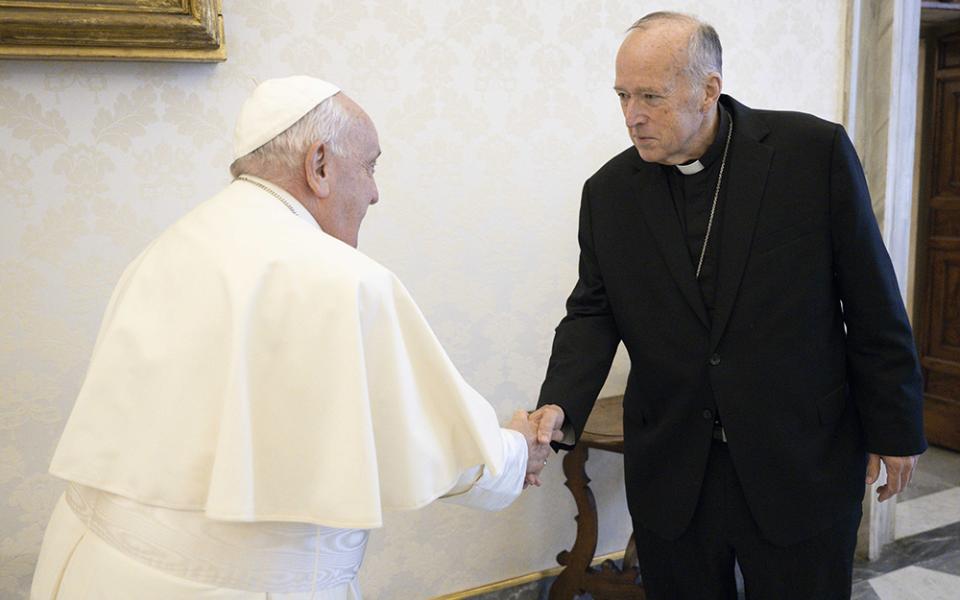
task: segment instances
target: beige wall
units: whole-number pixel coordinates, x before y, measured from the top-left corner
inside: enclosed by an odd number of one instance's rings
[[[81,381],[105,303],[124,265],[165,226],[226,183],[233,117],[254,83],[269,77],[305,72],[330,79],[365,106],[379,126],[384,154],[377,167],[382,202],[371,210],[361,235],[361,249],[394,270],[406,283],[464,376],[507,418],[514,406],[533,406],[546,363],[553,331],[576,275],[576,222],[581,181],[628,144],[611,86],[613,58],[622,30],[643,13],[665,7],[693,11],[717,25],[725,48],[725,90],[749,105],[804,110],[835,121],[841,119],[845,2],[748,0],[557,2],[470,1],[443,3],[416,0],[380,2],[225,0],[224,9],[230,60],[218,65],[33,62],[0,62],[0,313],[0,598],[24,596],[47,516],[63,485],[46,474],[47,464]],[[574,538],[573,505],[556,460],[547,468],[545,488],[532,490],[501,515],[479,514],[445,504],[387,517],[385,528],[373,534],[362,577],[368,598],[423,598],[546,568]],[[629,532],[619,457],[596,453],[589,463],[601,516],[599,554],[622,549]],[[622,392],[628,363],[619,358],[607,391]]]

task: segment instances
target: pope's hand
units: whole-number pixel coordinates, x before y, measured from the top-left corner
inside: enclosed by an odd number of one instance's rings
[[[532,485],[540,486],[539,473],[547,463],[547,458],[550,452],[550,448],[548,444],[539,443],[537,439],[537,425],[530,420],[527,412],[522,410],[515,411],[511,420],[505,427],[520,432],[527,442],[528,458],[524,487]]]
[[[537,442],[546,448],[551,441],[560,441],[564,438],[561,429],[564,419],[564,412],[559,406],[550,404],[541,407],[529,415],[530,420],[537,429]],[[527,474],[525,485],[541,485],[539,472]],[[546,456],[542,465],[546,466]]]

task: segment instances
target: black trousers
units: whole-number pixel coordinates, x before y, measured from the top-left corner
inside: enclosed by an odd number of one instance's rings
[[[784,547],[775,545],[763,539],[751,515],[725,443],[714,441],[698,505],[690,526],[677,540],[665,540],[634,521],[635,535],[641,574],[648,600],[736,600],[735,561],[740,564],[747,600],[846,600],[850,598],[853,560],[858,528],[863,512],[858,508],[852,515],[842,516],[827,530],[799,543]]]

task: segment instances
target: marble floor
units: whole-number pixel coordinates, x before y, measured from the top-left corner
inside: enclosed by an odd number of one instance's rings
[[[887,547],[878,560],[857,562],[854,572],[853,600],[960,600],[960,453],[932,447],[922,457],[910,486],[900,497],[896,509],[895,542]]]
[[[857,561],[854,568],[852,600],[960,600],[960,453],[932,447],[922,456],[910,487],[899,497],[896,509],[896,540],[886,548],[879,559],[872,561]],[[547,600],[551,578],[496,592],[476,596],[471,600]],[[581,595],[577,600],[590,600],[589,595]]]

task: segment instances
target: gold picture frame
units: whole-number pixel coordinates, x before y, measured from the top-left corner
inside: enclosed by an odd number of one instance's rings
[[[220,62],[226,60],[221,0],[0,0],[0,58],[29,59],[116,60],[206,62]]]

